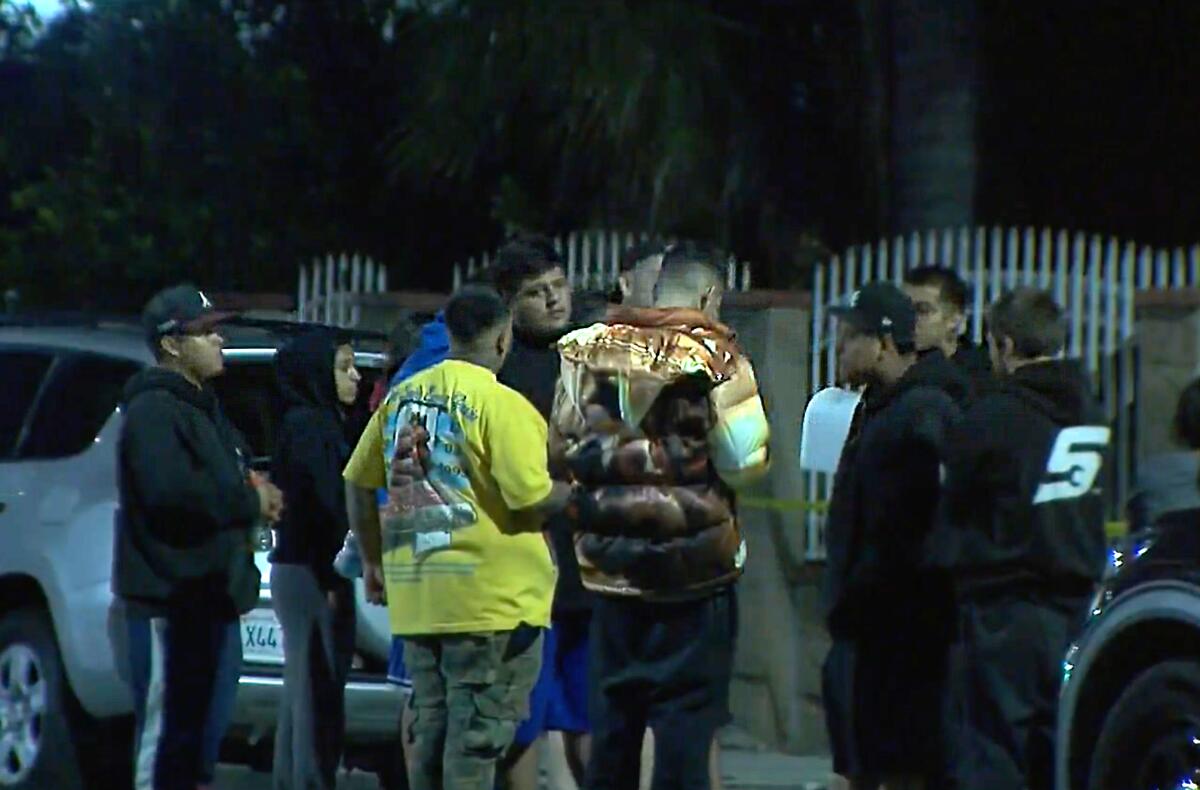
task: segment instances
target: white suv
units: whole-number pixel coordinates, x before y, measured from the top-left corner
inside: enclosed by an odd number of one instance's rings
[[[116,446],[120,428],[118,401],[127,378],[153,361],[137,322],[74,322],[46,325],[0,325],[0,597],[0,788],[71,788],[89,786],[88,776],[104,776],[108,782],[129,771],[132,698],[124,679],[122,611],[111,591],[113,527],[117,505]],[[347,763],[378,771],[385,787],[401,785],[397,735],[403,693],[385,680],[390,637],[385,608],[366,605],[359,580],[357,652],[347,690]],[[282,405],[271,363],[278,345],[300,325],[271,322],[247,322],[226,329],[226,372],[215,382],[224,409],[253,447],[255,467],[266,468]],[[264,578],[259,607],[241,619],[244,660],[229,748],[267,766],[282,678],[282,633],[270,604],[269,537],[265,535],[256,558]],[[357,360],[365,375],[363,400],[383,361],[379,353],[358,352]]]

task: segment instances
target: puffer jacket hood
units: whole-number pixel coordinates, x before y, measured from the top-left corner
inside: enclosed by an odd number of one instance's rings
[[[767,424],[751,366],[734,341],[733,332],[696,310],[613,308],[605,322],[574,331],[558,341],[563,363],[561,385],[553,413],[551,451],[586,489],[576,512],[576,551],[585,587],[604,594],[667,600],[700,596],[733,581],[742,572],[746,550],[737,525],[734,487],[749,483],[764,472],[769,464]]]

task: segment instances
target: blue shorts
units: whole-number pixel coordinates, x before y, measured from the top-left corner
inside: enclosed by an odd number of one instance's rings
[[[589,648],[589,617],[564,619],[556,622],[545,632],[542,667],[530,699],[530,717],[519,725],[513,744],[519,748],[531,744],[546,731],[560,731],[574,733],[588,733],[590,729],[587,711]]]

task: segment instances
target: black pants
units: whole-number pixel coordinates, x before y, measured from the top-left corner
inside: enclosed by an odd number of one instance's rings
[[[655,734],[654,790],[709,788],[708,756],[715,731],[729,720],[729,689],[737,625],[736,597],[731,587],[703,599],[678,603],[656,603],[597,596],[593,612],[591,638],[592,649],[589,682],[589,713],[592,723],[592,745],[586,780],[588,790],[627,790],[638,787],[641,747],[647,725]]]
[[[834,639],[822,669],[822,693],[835,773],[850,777],[873,778],[904,776],[924,779],[928,786],[942,788],[940,778],[945,772],[942,729],[946,699],[946,670],[949,640],[939,633],[914,630],[907,637],[904,632],[880,626],[879,632],[857,640]]]
[[[956,786],[963,788],[1014,788],[1049,789],[1053,787],[1054,731],[1064,655],[1082,620],[1087,601],[1081,598],[1049,598],[1015,594],[994,596],[985,601],[968,601],[959,605],[961,652],[953,673],[954,715],[961,718],[949,736],[958,754],[955,762]]]
[[[131,612],[127,616],[129,656],[136,725],[135,762],[135,789],[140,790],[194,790],[200,779],[205,729],[209,714],[218,662],[228,631],[229,618],[215,615],[210,606],[196,605],[174,609],[160,616],[147,616]]]
[[[332,595],[321,590],[312,571],[305,566],[280,564],[272,568],[271,587],[273,604],[284,633],[285,664],[283,693],[279,705],[273,771],[273,787],[277,790],[333,789],[344,743],[344,689],[353,654],[355,631],[355,604],[351,582],[340,580]]]

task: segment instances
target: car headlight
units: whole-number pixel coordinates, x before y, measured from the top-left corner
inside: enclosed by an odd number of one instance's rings
[[[1123,543],[1109,548],[1108,558],[1102,576],[1102,581],[1107,581],[1116,576],[1124,565],[1125,552]]]
[[[1111,580],[1128,564],[1139,559],[1153,546],[1157,539],[1157,532],[1152,529],[1145,529],[1129,535],[1120,540],[1110,548],[1108,559],[1102,575],[1102,583]]]
[[[1108,558],[1102,573],[1100,582],[1087,608],[1086,620],[1090,620],[1100,615],[1113,597],[1113,582],[1122,570],[1131,563],[1136,562],[1152,548],[1159,534],[1151,528],[1122,538],[1109,549]]]

